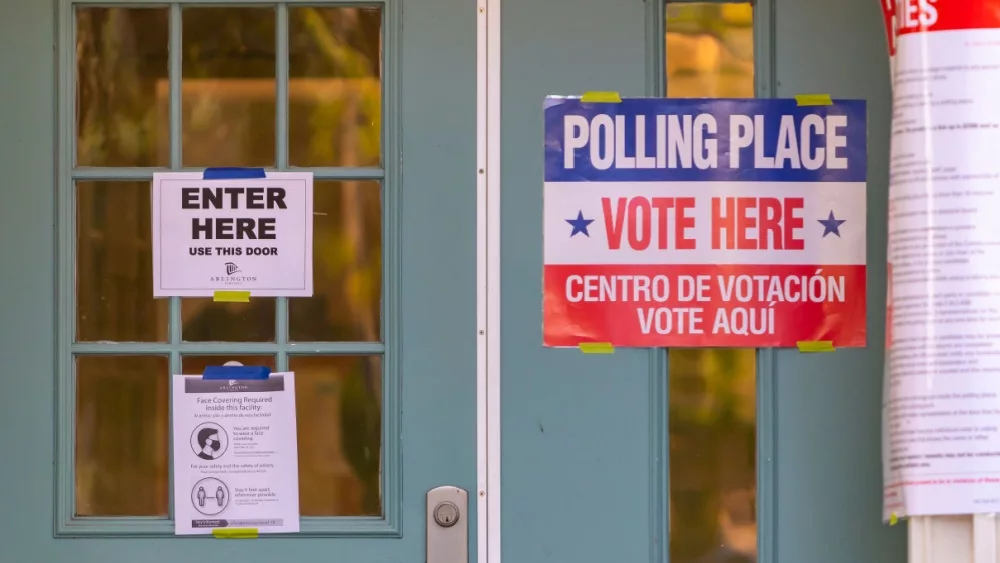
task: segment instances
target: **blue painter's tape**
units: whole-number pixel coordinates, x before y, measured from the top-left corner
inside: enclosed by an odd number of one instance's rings
[[[203,379],[208,380],[267,380],[271,372],[270,368],[263,366],[207,366],[203,373]]]
[[[261,179],[266,178],[266,174],[263,168],[218,167],[213,168],[206,168],[203,175],[203,179],[208,180],[250,179]]]

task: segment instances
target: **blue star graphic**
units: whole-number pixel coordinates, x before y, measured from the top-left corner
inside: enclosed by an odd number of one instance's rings
[[[817,220],[824,228],[823,238],[832,233],[839,237],[840,237],[839,228],[847,220],[840,220],[836,219],[832,210],[831,210],[827,219],[823,220]]]
[[[595,220],[591,219],[584,219],[581,211],[579,211],[576,219],[568,219],[565,221],[573,227],[570,237],[572,237],[579,233],[583,234],[589,238],[588,226]]]

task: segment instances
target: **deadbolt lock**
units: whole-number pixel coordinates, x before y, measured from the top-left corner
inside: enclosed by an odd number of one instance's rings
[[[425,513],[426,543],[426,560],[422,563],[469,563],[468,543],[469,523],[464,520],[466,513],[472,514],[469,508],[467,491],[456,486],[442,485],[428,491],[426,496]]]
[[[460,517],[460,513],[458,507],[453,503],[445,501],[440,503],[434,508],[433,515],[435,522],[439,525],[446,528],[453,526],[457,523]]]

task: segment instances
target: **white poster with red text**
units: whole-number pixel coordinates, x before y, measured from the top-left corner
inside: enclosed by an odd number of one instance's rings
[[[836,348],[866,346],[866,106],[864,101],[835,101],[832,105],[804,106],[793,100],[697,99],[626,99],[617,103],[587,103],[578,98],[548,97],[545,102],[543,345],[569,347],[592,342],[627,347],[793,347],[803,341],[831,341]]]
[[[896,48],[896,23],[895,0],[879,0],[881,5],[883,16],[883,22],[886,30],[887,48],[889,57],[890,77],[894,72]]]
[[[1000,1],[964,0],[908,0],[895,2],[895,47],[889,217],[890,302],[883,421],[884,517],[992,513],[1000,509],[1000,238],[1000,104],[996,101],[1000,75]]]

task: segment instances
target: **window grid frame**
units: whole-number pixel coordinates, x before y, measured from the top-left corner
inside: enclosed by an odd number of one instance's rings
[[[401,100],[400,93],[400,53],[401,0],[338,1],[268,0],[226,0],[171,2],[148,0],[58,0],[58,8],[57,209],[57,246],[56,423],[56,446],[54,536],[59,537],[161,537],[174,535],[172,435],[168,447],[169,502],[167,516],[75,516],[76,357],[100,355],[168,355],[171,376],[181,372],[181,355],[274,355],[278,371],[288,369],[288,356],[382,355],[382,457],[380,483],[383,515],[379,517],[344,516],[302,517],[300,536],[341,537],[401,537],[402,489],[400,339],[400,173],[399,143]],[[289,340],[288,298],[275,299],[275,338],[273,342],[183,342],[180,297],[170,297],[167,342],[76,342],[76,182],[81,181],[152,181],[154,172],[204,170],[181,166],[182,7],[274,7],[276,22],[276,116],[276,162],[265,171],[312,171],[316,180],[380,180],[382,199],[382,299],[380,315],[380,342],[302,342]],[[288,161],[289,7],[378,7],[381,11],[381,167],[290,167]],[[76,167],[76,10],[80,8],[156,8],[169,10],[168,74],[170,167]]]

